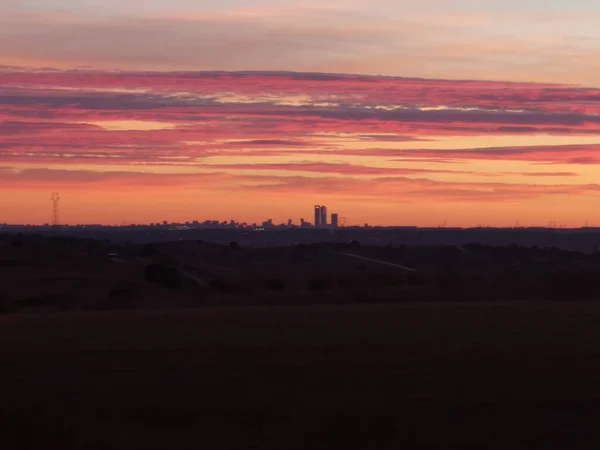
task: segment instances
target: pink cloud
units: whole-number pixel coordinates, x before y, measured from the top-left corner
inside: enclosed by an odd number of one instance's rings
[[[0,74],[0,164],[20,166],[21,171],[1,170],[2,186],[45,186],[61,182],[74,186],[115,186],[186,185],[215,187],[225,179],[234,189],[266,189],[273,193],[308,192],[395,198],[399,195],[428,198],[495,199],[589,192],[592,188],[576,185],[542,186],[501,183],[502,175],[534,178],[561,177],[578,180],[575,172],[506,172],[435,169],[429,164],[466,163],[470,160],[495,161],[519,161],[540,164],[600,164],[600,145],[533,146],[439,150],[427,148],[432,142],[450,136],[534,135],[548,134],[600,136],[599,90],[563,85],[412,79],[325,74],[251,72],[247,73],[108,73],[84,71],[30,71],[5,68]],[[121,129],[101,124],[121,121],[153,122],[165,125],[160,129]],[[209,171],[216,173],[166,175],[158,173],[160,166]],[[313,177],[286,176],[257,177],[252,171],[309,172]],[[250,162],[212,165],[207,158],[217,156],[248,157]],[[366,165],[330,161],[337,156],[344,160],[361,155],[380,160]],[[464,183],[452,184],[428,180],[442,174],[462,176]],[[88,171],[52,171],[52,165],[84,165]],[[419,142],[420,149],[406,150],[386,148],[394,143]],[[474,176],[496,178],[496,184],[467,183]],[[95,172],[95,165],[115,166],[114,172]],[[283,161],[286,156],[306,156],[306,162]],[[390,167],[389,163],[410,162],[412,167]],[[278,156],[280,162],[263,162],[269,156]],[[254,157],[264,158],[258,163],[251,162]],[[134,173],[133,165],[145,173]],[[48,170],[33,169],[42,165]]]
[[[392,176],[366,180],[362,179],[312,178],[293,176],[283,177],[262,178],[265,184],[252,184],[243,188],[247,191],[256,191],[292,195],[301,192],[305,194],[347,196],[353,198],[375,198],[401,202],[454,200],[452,201],[481,202],[515,200],[528,200],[550,195],[599,195],[600,185],[581,185],[571,184],[549,185],[466,182],[453,182],[432,180],[423,178],[416,179],[399,176]],[[255,181],[260,179],[254,176]]]
[[[8,170],[0,171],[0,187],[25,188],[52,186],[60,185],[65,186],[153,186],[160,185],[169,186],[192,185],[196,186],[211,185],[217,182],[231,180],[233,176],[220,172],[193,174],[163,174],[143,172],[137,172],[129,170],[101,171],[85,170],[43,169],[18,169],[12,168]]]
[[[308,155],[315,157],[350,157],[354,156],[383,158],[392,162],[412,162],[450,164],[457,164],[464,163],[470,160],[497,161],[517,161],[530,162],[536,164],[600,164],[600,144],[590,144],[588,145],[554,145],[532,146],[496,147],[450,150],[439,150],[425,149],[403,150],[375,148],[369,149],[291,149],[283,151],[257,150],[229,153],[233,155],[259,156]]]
[[[462,175],[475,175],[493,177],[498,177],[506,175],[511,175],[539,177],[548,176],[566,177],[577,176],[577,173],[567,172],[535,172],[531,173],[517,172],[484,172],[453,170],[414,168],[380,167],[368,166],[345,163],[302,162],[300,163],[292,163],[244,164],[211,164],[203,165],[202,167],[210,168],[228,171],[235,170],[240,170],[263,171],[267,170],[278,171],[293,171],[347,175],[394,175],[398,176],[415,175],[449,174]]]
[[[544,146],[499,147],[456,150],[432,150],[428,149],[392,151],[386,150],[374,150],[365,154],[384,156],[400,156],[404,158],[441,158],[449,160],[507,160],[562,164],[600,164],[600,144],[593,144],[589,145],[566,145]]]
[[[142,173],[124,170],[105,172],[86,170],[33,169],[12,170],[0,170],[0,188],[25,189],[84,186],[91,188],[164,187],[165,189],[184,186],[224,193],[241,190],[245,192],[260,191],[274,195],[323,194],[345,197],[383,199],[399,201],[431,200],[438,201],[449,199],[457,201],[482,202],[496,200],[517,200],[532,199],[549,195],[599,195],[600,185],[580,185],[566,184],[550,185],[467,182],[453,182],[395,176],[380,177],[373,179],[343,179],[332,177],[313,178],[300,176],[235,175],[219,172],[196,174],[170,174]]]

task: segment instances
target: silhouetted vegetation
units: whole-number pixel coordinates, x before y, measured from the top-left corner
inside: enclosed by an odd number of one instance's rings
[[[119,309],[143,309],[153,305],[176,308],[191,305],[221,304],[225,305],[370,303],[532,301],[592,301],[600,299],[600,254],[567,251],[554,247],[511,245],[497,246],[472,243],[459,246],[395,246],[390,243],[382,246],[365,245],[355,241],[303,243],[279,247],[256,248],[239,246],[237,241],[221,244],[206,242],[198,246],[195,241],[139,245],[121,244],[95,240],[23,235],[11,235],[3,241],[0,276],[4,277],[2,289],[12,301],[4,301],[3,311],[22,311],[86,309],[106,310]],[[71,292],[83,304],[72,303],[47,292]],[[179,289],[165,297],[146,284]],[[116,259],[94,258],[89,255],[106,255],[116,253]],[[148,264],[138,256],[145,256],[159,262]],[[13,241],[22,241],[22,246],[12,247]],[[417,270],[412,273],[394,264]]]
[[[155,244],[146,244],[148,245],[144,245],[144,246],[141,253],[143,257],[153,257],[158,255],[159,253],[157,248]]]
[[[177,268],[173,267],[163,260],[161,262],[150,264],[146,267],[144,275],[146,280],[147,281],[171,288],[177,288],[181,287],[182,283],[180,274]]]
[[[22,247],[24,244],[24,238],[22,234],[19,234],[13,238],[11,242],[12,247]]]

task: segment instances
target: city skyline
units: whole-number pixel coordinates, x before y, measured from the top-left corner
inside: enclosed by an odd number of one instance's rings
[[[313,205],[313,222],[305,219],[306,215],[302,214],[298,218],[277,219],[269,218],[265,220],[239,220],[235,218],[223,219],[205,218],[201,219],[195,218],[189,218],[169,221],[161,219],[144,222],[139,222],[124,220],[119,223],[108,224],[100,222],[94,223],[87,222],[79,223],[71,223],[60,221],[59,193],[52,193],[50,199],[52,203],[51,212],[51,220],[39,223],[32,223],[0,222],[0,226],[64,227],[69,226],[75,227],[90,226],[140,226],[144,227],[152,226],[184,225],[229,227],[268,228],[274,227],[321,228],[359,227],[419,227],[419,225],[407,222],[385,225],[369,222],[360,223],[356,222],[348,222],[347,218],[342,216],[337,212],[328,213],[327,205]],[[424,228],[538,228],[558,229],[569,228],[573,229],[596,228],[595,224],[586,219],[583,224],[575,225],[567,225],[562,221],[550,220],[546,223],[538,222],[526,224],[517,219],[512,225],[492,225],[484,221],[463,225],[449,224],[447,218],[435,225],[420,226]]]
[[[124,219],[120,225],[125,226],[133,225],[152,226],[175,224],[187,224],[202,225],[211,224],[223,226],[231,225],[242,226],[266,227],[279,226],[297,226],[304,227],[325,228],[332,227],[336,228],[340,225],[338,213],[331,213],[331,220],[328,219],[327,205],[314,205],[314,223],[301,217],[296,222],[293,217],[283,221],[274,221],[271,217],[265,220],[252,222],[239,220],[232,218],[228,220],[218,219],[209,219],[205,218],[201,220],[195,219],[188,219],[184,221],[177,221],[171,222],[167,220],[158,220],[151,222],[144,223],[138,222],[131,222]],[[61,226],[68,226],[71,224],[63,223],[59,220],[60,214],[60,193],[52,193],[50,197],[52,204],[51,220],[47,222],[39,224],[27,223],[23,225]],[[93,224],[78,223],[73,225],[79,226],[90,225],[107,225],[99,223]],[[342,218],[341,226],[345,226],[346,218]]]
[[[278,222],[308,216],[316,198],[356,224],[437,226],[445,221],[459,227],[482,223],[494,226],[559,223],[569,227],[600,226],[600,41],[600,5],[597,1],[527,0],[518,3],[495,0],[432,0],[418,3],[399,0],[309,2],[258,0],[250,6],[239,0],[197,2],[174,0],[167,6],[156,0],[144,2],[40,0],[7,0],[0,7],[0,223],[49,223],[49,192],[61,192],[60,221],[64,223],[152,223],[159,216],[173,223],[195,217],[235,218],[243,222],[260,222],[267,216]]]

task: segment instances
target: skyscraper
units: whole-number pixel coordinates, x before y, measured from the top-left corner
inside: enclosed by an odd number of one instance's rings
[[[337,213],[333,213],[331,216],[331,224],[333,228],[338,228],[339,224],[339,217]]]
[[[315,205],[314,208],[314,226],[316,227],[320,227],[321,225],[321,206],[319,205]]]
[[[321,205],[320,211],[321,213],[321,217],[320,226],[322,227],[326,227],[328,222],[327,217],[327,208],[325,205]]]

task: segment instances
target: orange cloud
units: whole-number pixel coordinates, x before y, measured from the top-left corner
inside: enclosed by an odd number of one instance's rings
[[[98,216],[86,206],[85,194],[95,202],[128,212],[138,218],[150,217],[157,201],[175,217],[185,213],[185,202],[200,208],[197,195],[216,216],[240,211],[256,220],[274,210],[283,216],[294,214],[294,205],[312,204],[317,198],[342,204],[357,217],[377,217],[388,224],[395,216],[394,204],[411,204],[419,220],[428,221],[435,210],[453,205],[458,216],[467,221],[469,205],[476,206],[478,213],[499,219],[494,210],[509,202],[514,211],[549,211],[551,206],[580,219],[599,196],[597,185],[591,184],[593,167],[599,163],[600,137],[600,90],[567,85],[414,79],[310,73],[266,72],[122,72],[30,70],[6,66],[0,73],[0,187],[6,194],[0,204],[5,210],[25,209],[13,218],[36,217],[33,206],[43,191],[60,191],[77,198],[76,221],[98,220]],[[580,207],[575,213],[565,196],[578,197]],[[552,165],[552,171],[540,170],[541,165]],[[169,201],[180,206],[170,211]],[[377,215],[369,210],[382,205]]]

